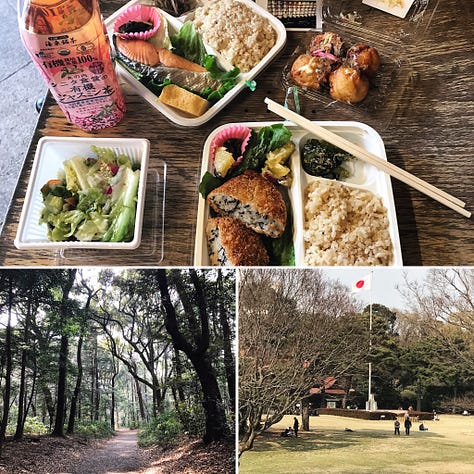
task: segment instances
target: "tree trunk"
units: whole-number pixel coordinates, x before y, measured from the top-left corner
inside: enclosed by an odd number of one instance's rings
[[[61,339],[59,357],[59,369],[58,376],[57,399],[55,425],[51,435],[54,436],[60,437],[64,436],[64,425],[65,419],[66,397],[67,369],[68,356],[69,340],[67,336],[63,335]]]
[[[70,414],[68,423],[67,432],[69,435],[74,433],[75,422],[78,402],[80,395],[83,374],[82,355],[83,335],[81,334],[78,341],[76,357],[77,367],[77,375],[76,382],[73,394],[71,400]]]
[[[5,384],[3,390],[3,413],[2,420],[0,424],[0,453],[1,451],[2,445],[5,440],[8,422],[10,406],[12,367],[12,354],[11,341],[12,337],[11,318],[13,299],[13,286],[12,277],[9,278],[9,292],[8,315],[7,324],[5,332],[5,363],[6,367],[5,376]]]
[[[135,378],[132,377],[130,380],[130,384],[128,385],[127,385],[129,389],[131,403],[130,403],[128,411],[129,423],[133,428],[137,427],[138,423],[136,415],[135,405],[136,405],[134,385],[136,382]]]
[[[25,417],[26,419],[26,414],[29,413],[30,407],[32,408],[33,416],[35,417],[37,416],[36,411],[36,392],[37,372],[37,368],[36,357],[34,357],[33,360],[33,372],[31,376],[32,380],[32,383],[30,395],[27,404],[25,411]],[[33,399],[35,399],[35,403],[33,403]]]
[[[239,451],[238,456],[240,457],[244,452],[253,448],[254,441],[258,434],[261,432],[262,428],[261,420],[262,416],[262,407],[256,409],[256,411],[252,409],[247,419],[246,428],[244,435],[241,440],[239,447]]]
[[[159,382],[158,378],[154,372],[151,373],[152,383],[152,392],[153,406],[152,404],[153,410],[153,418],[157,417],[161,410],[162,402],[162,395],[161,391],[159,387]]]
[[[169,295],[167,278],[165,270],[157,270],[157,277],[162,301],[165,311],[165,326],[173,341],[175,348],[184,352],[190,360],[194,367],[199,378],[203,395],[203,406],[206,418],[206,432],[203,438],[204,443],[223,440],[231,434],[226,421],[225,412],[215,373],[206,353],[209,347],[209,331],[206,301],[203,289],[195,271],[190,269],[191,278],[195,290],[194,299],[199,308],[199,314],[201,322],[201,334],[193,334],[198,347],[194,348],[186,339],[179,329],[175,307],[172,303]]]
[[[146,420],[146,415],[143,398],[141,388],[139,381],[135,378],[134,379],[135,385],[138,402],[140,417],[142,422]]]
[[[174,362],[175,360],[174,366],[176,374],[176,378],[175,385],[177,390],[178,396],[178,401],[183,404],[186,400],[185,393],[183,389],[182,382],[183,369],[181,361],[178,350],[174,349]]]
[[[41,380],[41,389],[43,393],[44,400],[44,404],[46,407],[49,419],[49,422],[50,430],[54,419],[54,405],[51,393],[45,381]],[[43,423],[45,423],[45,420],[43,416]]]
[[[310,427],[310,422],[309,403],[309,399],[307,398],[303,398],[301,402],[301,406],[302,414],[301,412],[302,418],[302,429],[305,431],[309,431]]]
[[[205,443],[223,440],[230,434],[220,393],[215,372],[209,360],[205,358],[193,356],[191,360],[198,376],[203,394],[203,407],[205,411],[206,423],[206,432],[203,439]]]
[[[19,440],[23,437],[25,418],[26,420],[26,375],[27,353],[27,349],[29,341],[29,325],[31,314],[31,294],[28,300],[27,312],[26,312],[24,329],[23,340],[24,346],[22,350],[20,381],[20,386],[18,398],[18,404],[17,425],[14,437],[15,440]]]
[[[111,393],[111,410],[110,423],[112,431],[115,431],[116,426],[115,413],[115,382],[117,374],[115,370],[111,380],[112,395]]]
[[[69,343],[69,339],[64,326],[67,322],[69,310],[68,311],[67,302],[69,298],[69,294],[72,288],[74,282],[76,271],[71,269],[68,273],[68,277],[62,289],[63,290],[61,302],[59,310],[60,310],[61,325],[62,331],[60,346],[59,359],[57,398],[56,414],[55,425],[51,436],[64,436],[64,424],[66,416],[66,396],[67,374],[67,370]]]
[[[98,365],[98,353],[97,334],[94,334],[93,339],[93,353],[92,357],[91,378],[91,392],[90,396],[91,410],[90,418],[92,422],[98,421],[99,417],[99,407],[100,403],[99,398],[99,388]]]
[[[232,348],[232,344],[231,331],[225,304],[221,299],[219,306],[219,316],[222,329],[223,339],[224,361],[229,397],[231,411],[235,413],[236,407],[236,391],[235,368],[235,363]],[[218,272],[218,283],[219,289],[222,290],[222,273],[220,269]],[[224,293],[220,290],[221,296]]]

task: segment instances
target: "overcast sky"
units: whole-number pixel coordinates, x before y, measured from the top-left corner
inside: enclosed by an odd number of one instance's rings
[[[392,309],[405,310],[405,300],[396,288],[397,286],[404,287],[404,274],[407,274],[409,281],[423,281],[430,267],[415,267],[393,268],[375,267],[377,268],[360,268],[324,269],[323,273],[331,279],[338,280],[345,285],[352,288],[356,281],[360,280],[372,273],[371,290],[364,290],[356,293],[356,297],[369,305],[372,296],[372,303],[382,304]]]

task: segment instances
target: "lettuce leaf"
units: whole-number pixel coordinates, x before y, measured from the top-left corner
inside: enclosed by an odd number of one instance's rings
[[[206,54],[206,50],[201,36],[197,31],[192,21],[186,21],[178,32],[170,37],[174,53],[196,63],[204,66],[204,62]]]

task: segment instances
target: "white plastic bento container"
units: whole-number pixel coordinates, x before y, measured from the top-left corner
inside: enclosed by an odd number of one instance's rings
[[[268,19],[276,32],[276,43],[263,59],[252,69],[248,72],[240,74],[238,82],[233,89],[226,93],[224,97],[214,104],[202,115],[198,117],[192,117],[160,102],[157,96],[118,63],[116,69],[119,75],[141,96],[170,120],[179,125],[191,127],[196,127],[202,125],[208,121],[230,103],[241,91],[247,87],[246,82],[255,79],[257,75],[263,71],[282,49],[286,43],[287,34],[285,28],[281,22],[264,9],[251,0],[238,0],[254,10],[257,14]],[[191,18],[192,13],[179,18],[176,18],[162,10],[158,9],[168,24],[169,35],[176,33],[188,18]],[[109,35],[113,35],[113,26],[118,16],[131,6],[140,3],[140,0],[132,0],[125,5],[107,19],[105,22]],[[219,61],[219,52],[207,47],[209,54],[215,54]]]
[[[314,177],[307,174],[301,167],[299,151],[304,142],[312,136],[309,132],[290,122],[283,122],[292,134],[292,140],[297,147],[291,158],[290,166],[293,176],[293,181],[288,191],[293,214],[293,236],[295,255],[295,267],[305,267],[304,256],[305,249],[303,236],[304,226],[304,189]],[[343,181],[350,186],[371,191],[382,199],[383,203],[386,208],[389,221],[389,230],[393,248],[392,266],[398,267],[403,265],[396,212],[395,208],[391,183],[389,175],[366,163],[356,160],[350,164],[353,168],[352,176]],[[350,141],[385,160],[387,159],[383,142],[379,134],[371,127],[363,123],[351,121],[321,121],[316,123]],[[210,261],[208,255],[206,230],[206,223],[210,215],[210,209],[203,197],[199,195],[194,257],[194,266],[210,266]],[[210,145],[214,137],[219,131],[232,125],[243,125],[255,130],[277,122],[249,122],[236,124],[227,124],[217,128],[208,136],[203,149],[201,176],[207,171],[212,172],[212,164],[210,160]]]
[[[44,137],[39,140],[33,164],[29,182],[14,244],[19,249],[134,249],[140,245],[142,228],[147,172],[150,146],[148,139],[138,138],[91,138],[55,137]],[[124,153],[135,163],[140,163],[140,172],[134,233],[133,239],[128,242],[103,242],[97,241],[91,242],[71,241],[53,242],[48,240],[46,224],[39,224],[40,216],[43,205],[41,188],[48,180],[57,178],[59,172],[63,167],[63,162],[77,155],[86,157],[94,155],[91,149],[91,145],[110,148],[117,153]]]

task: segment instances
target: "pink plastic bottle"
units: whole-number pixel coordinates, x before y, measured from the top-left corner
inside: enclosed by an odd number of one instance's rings
[[[125,105],[111,59],[109,42],[105,33],[97,0],[24,0],[24,4],[19,0],[19,18],[20,34],[24,45],[41,73],[58,104],[70,122],[87,131],[91,131],[114,126],[122,120],[125,110]]]

